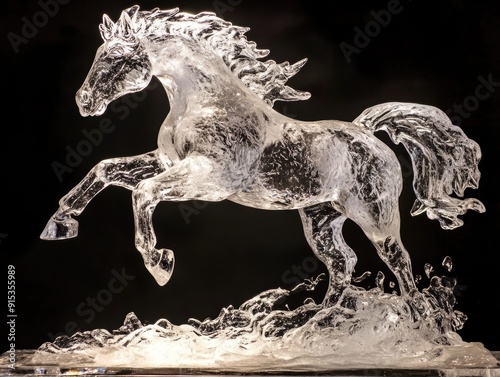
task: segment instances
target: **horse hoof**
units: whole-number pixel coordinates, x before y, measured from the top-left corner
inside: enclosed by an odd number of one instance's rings
[[[164,286],[170,279],[173,271],[174,265],[174,255],[172,251],[168,249],[161,249],[156,251],[158,254],[154,260],[158,264],[152,265],[146,264],[146,267],[156,281],[160,286]]]
[[[56,220],[51,217],[40,236],[41,239],[46,240],[57,240],[73,238],[78,235],[78,222],[74,219],[70,217],[61,220]]]

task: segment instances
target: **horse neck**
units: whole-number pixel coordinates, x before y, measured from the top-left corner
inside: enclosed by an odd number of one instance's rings
[[[160,45],[151,44],[150,49],[150,57],[153,67],[153,73],[163,85],[167,93],[172,113],[184,113],[187,109],[191,110],[220,103],[220,99],[226,96],[233,96],[240,92],[249,90],[243,84],[229,69],[224,63],[222,59],[213,52],[207,51],[195,42],[172,38]]]

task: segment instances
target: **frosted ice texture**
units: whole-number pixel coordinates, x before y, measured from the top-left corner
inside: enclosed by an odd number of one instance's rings
[[[481,212],[485,209],[477,199],[463,198],[466,187],[477,188],[480,175],[478,165],[481,156],[479,146],[454,125],[442,111],[432,106],[410,103],[385,103],[368,108],[353,122],[333,120],[303,121],[289,118],[273,110],[274,101],[306,100],[310,94],[290,88],[286,83],[306,63],[305,59],[293,64],[262,60],[268,53],[246,39],[247,28],[235,26],[211,13],[192,14],[171,10],[140,11],[137,5],[123,11],[115,24],[105,14],[99,27],[104,43],[98,48],[94,62],[83,85],[75,96],[82,116],[101,115],[109,103],[122,95],[145,89],[154,75],[161,83],[167,94],[171,109],[159,132],[157,149],[139,156],[111,158],[98,163],[76,187],[60,200],[59,208],[49,221],[41,236],[49,241],[77,236],[78,224],[74,217],[79,216],[92,198],[109,185],[122,186],[132,191],[135,226],[135,245],[143,257],[145,266],[160,285],[167,284],[174,267],[174,252],[157,245],[152,219],[153,212],[160,201],[180,201],[191,200],[216,201],[229,200],[246,206],[268,210],[298,210],[307,240],[315,254],[327,266],[329,286],[321,307],[332,311],[350,284],[357,257],[342,237],[342,227],[347,217],[358,224],[396,278],[404,302],[428,302],[427,298],[416,288],[409,255],[401,241],[398,200],[402,189],[401,168],[394,152],[373,134],[380,130],[387,132],[393,142],[403,144],[411,157],[414,174],[413,185],[416,197],[412,215],[426,213],[429,218],[438,220],[443,229],[452,229],[463,224],[458,217],[470,209]],[[418,317],[431,317],[424,311],[414,310]],[[378,285],[383,286],[384,276],[378,275]]]

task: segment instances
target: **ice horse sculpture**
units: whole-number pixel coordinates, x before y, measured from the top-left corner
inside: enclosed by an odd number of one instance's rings
[[[143,257],[145,266],[160,285],[168,283],[174,267],[174,255],[171,250],[157,247],[152,220],[153,211],[160,201],[202,200],[214,202],[228,200],[247,206],[267,210],[299,210],[307,240],[316,256],[326,265],[329,275],[329,286],[323,302],[324,307],[333,306],[350,283],[357,258],[342,236],[342,227],[347,217],[358,224],[397,279],[401,295],[411,296],[416,290],[409,254],[401,242],[398,199],[402,189],[401,168],[394,152],[373,134],[380,130],[386,131],[394,143],[402,143],[411,157],[414,173],[413,185],[416,197],[412,215],[426,213],[429,218],[438,220],[444,229],[454,229],[463,223],[458,217],[468,210],[485,211],[482,203],[475,199],[461,199],[467,187],[478,188],[480,148],[435,107],[410,103],[385,103],[369,108],[352,122],[334,120],[302,121],[288,118],[272,109],[274,101],[308,100],[310,94],[289,88],[285,83],[306,63],[305,59],[293,64],[258,60],[269,54],[246,39],[247,28],[235,26],[211,13],[192,14],[171,10],[140,11],[137,5],[123,11],[116,24],[105,15],[99,28],[104,42],[98,50],[92,67],[83,85],[75,96],[82,116],[102,115],[108,104],[119,97],[146,88],[154,75],[163,84],[170,103],[170,112],[161,126],[158,138],[158,149],[138,156],[107,159],[97,164],[79,184],[60,200],[58,210],[50,219],[40,238],[50,240],[63,239],[77,236],[78,223],[73,217],[80,215],[91,199],[109,185],[122,186],[132,191],[135,226],[135,245]]]

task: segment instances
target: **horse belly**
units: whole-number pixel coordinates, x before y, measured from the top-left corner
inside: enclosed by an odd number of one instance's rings
[[[292,210],[306,207],[323,202],[328,201],[328,197],[321,195],[309,195],[304,192],[299,193],[294,191],[274,190],[270,190],[260,187],[250,191],[242,191],[235,194],[227,199],[238,204],[258,209],[273,210]]]
[[[284,139],[265,148],[260,159],[255,178],[230,199],[238,203],[257,208],[268,209],[294,209],[301,208],[331,199],[335,194],[323,185],[322,177],[318,168],[318,162],[311,152],[310,144],[303,139],[301,143]]]

